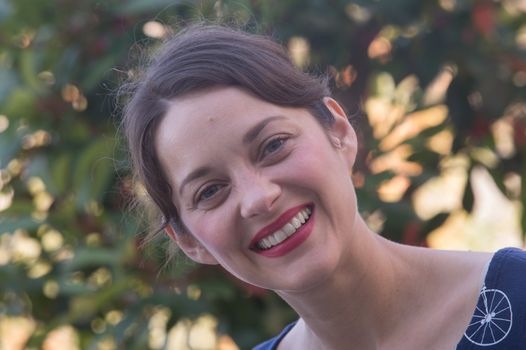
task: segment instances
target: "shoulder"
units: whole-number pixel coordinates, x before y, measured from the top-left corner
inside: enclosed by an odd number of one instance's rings
[[[278,349],[278,346],[284,337],[289,333],[291,329],[295,326],[296,322],[293,322],[285,327],[281,332],[280,334],[254,347],[252,350],[274,350]]]
[[[516,248],[506,248],[497,252],[492,259],[487,272],[484,285],[485,289],[496,289],[505,293],[508,297],[512,298],[517,305],[522,305],[526,307],[526,278],[526,251]]]
[[[483,287],[480,293],[479,300],[471,322],[465,332],[462,341],[456,349],[499,349],[526,349],[526,292],[526,251],[515,248],[506,248],[495,253],[489,265]]]

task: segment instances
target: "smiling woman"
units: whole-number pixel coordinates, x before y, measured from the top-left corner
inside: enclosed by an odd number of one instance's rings
[[[455,349],[519,349],[526,345],[522,332],[525,326],[526,299],[520,291],[526,289],[526,253],[516,249],[504,249],[494,254],[441,251],[400,245],[385,239],[371,231],[360,216],[353,184],[350,176],[358,148],[356,135],[341,106],[331,97],[326,81],[297,70],[281,47],[267,38],[216,26],[196,26],[184,30],[168,41],[133,88],[131,98],[125,109],[123,124],[135,172],[161,213],[163,225],[159,233],[169,235],[192,260],[205,264],[217,264],[247,283],[274,291],[296,310],[300,318],[276,337],[255,349]]]

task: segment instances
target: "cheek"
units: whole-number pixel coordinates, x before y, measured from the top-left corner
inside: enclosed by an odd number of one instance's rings
[[[197,213],[197,212],[188,216],[186,223],[189,230],[210,252],[220,252],[233,241],[229,238],[229,232],[233,232],[228,227],[229,220],[225,220],[225,215],[221,215],[220,213]]]
[[[323,144],[318,141],[318,144],[312,143],[313,146],[303,147],[302,152],[298,152],[285,167],[281,169],[281,176],[287,176],[287,182],[292,185],[303,189],[309,192],[314,192],[318,198],[328,210],[335,212],[341,210],[347,213],[351,208],[356,206],[355,200],[354,189],[349,171],[342,155],[330,145]]]
[[[286,167],[290,174],[296,178],[298,182],[305,182],[312,185],[317,184],[324,184],[324,182],[328,181],[340,172],[341,166],[335,152],[327,145],[318,143],[318,146],[314,143],[310,145],[299,148],[291,161],[286,163]]]

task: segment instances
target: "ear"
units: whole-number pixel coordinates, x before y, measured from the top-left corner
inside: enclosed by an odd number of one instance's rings
[[[168,224],[165,229],[165,231],[169,237],[175,241],[176,243],[187,256],[195,262],[203,264],[215,265],[219,263],[208,250],[190,233],[177,233],[172,225]]]
[[[338,102],[329,97],[326,97],[322,100],[335,119],[334,123],[328,129],[329,138],[334,147],[342,150],[345,154],[348,162],[350,170],[354,164],[356,158],[358,147],[357,137],[353,128],[349,122],[345,112]]]

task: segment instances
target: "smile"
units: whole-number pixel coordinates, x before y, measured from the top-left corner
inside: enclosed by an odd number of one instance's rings
[[[307,207],[299,212],[287,223],[282,227],[273,233],[266,237],[260,240],[257,244],[257,248],[264,250],[269,249],[281,243],[294,234],[309,218],[311,214],[311,209]]]
[[[274,258],[285,255],[299,246],[310,236],[314,226],[314,221],[315,209],[312,203],[297,206],[286,211],[273,222],[260,230],[251,241],[250,249],[256,253],[267,257]]]

